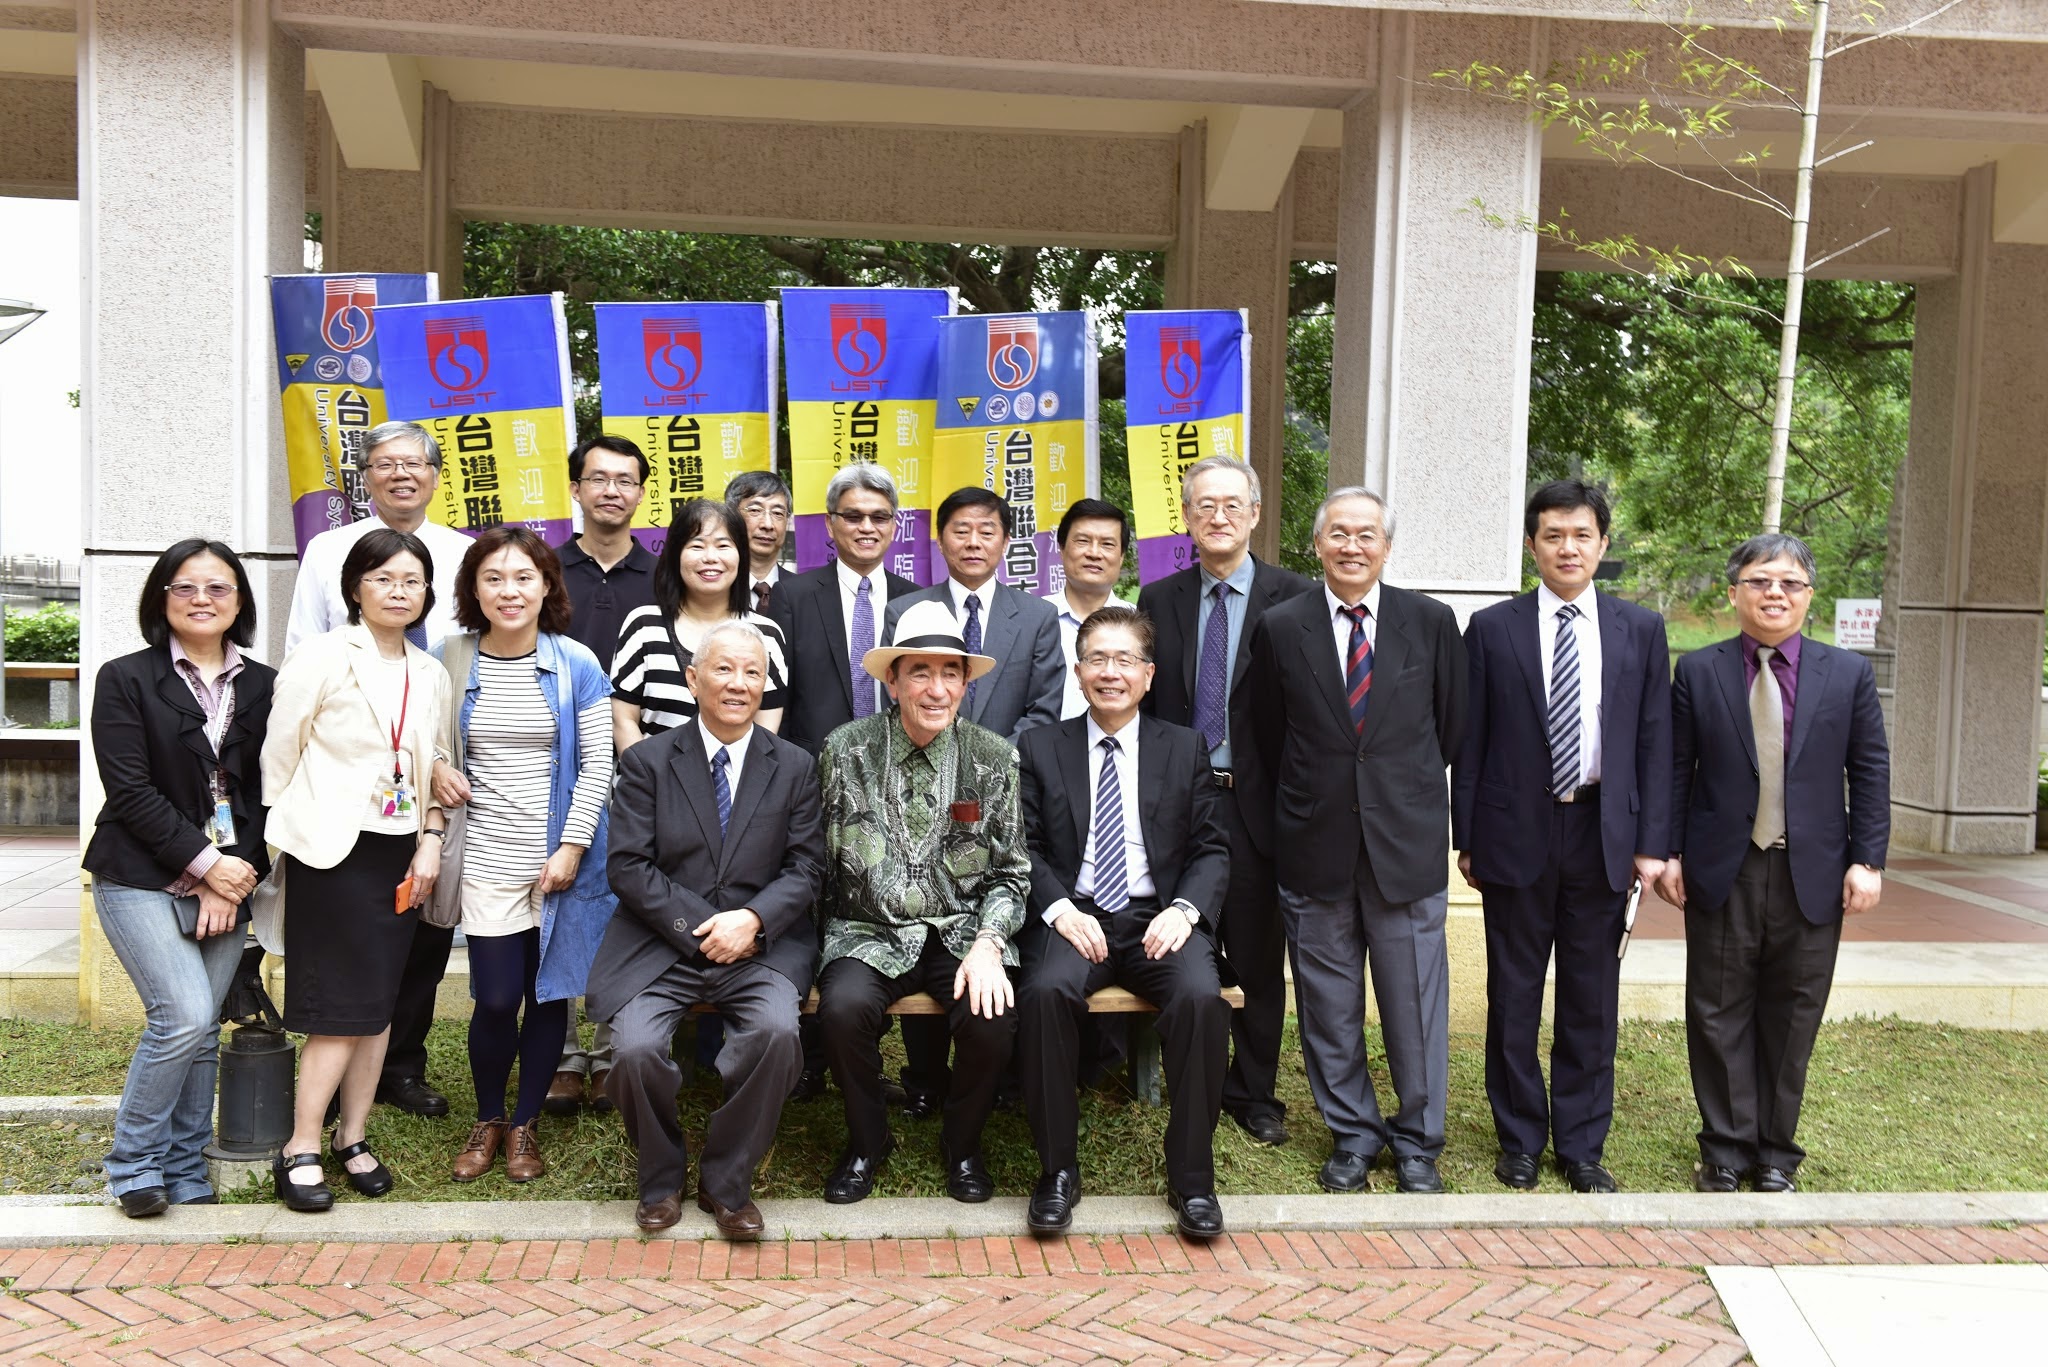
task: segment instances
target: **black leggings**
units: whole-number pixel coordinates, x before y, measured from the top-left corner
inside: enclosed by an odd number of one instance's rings
[[[520,1077],[519,1101],[509,1120],[517,1127],[538,1117],[561,1054],[567,1031],[569,1001],[536,1002],[534,995],[539,961],[539,929],[531,929],[511,935],[469,938],[467,944],[474,1005],[468,1035],[468,1049],[480,1121],[505,1116],[505,1090],[516,1053]],[[525,1006],[524,1020],[519,1019],[522,1001]]]

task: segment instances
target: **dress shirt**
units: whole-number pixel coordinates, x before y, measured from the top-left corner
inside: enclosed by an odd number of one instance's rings
[[[349,552],[362,537],[389,524],[374,516],[323,532],[309,541],[300,559],[286,633],[285,652],[287,657],[304,641],[347,624],[347,606],[341,591],[341,570]],[[473,541],[467,534],[427,520],[413,532],[425,544],[433,563],[432,580],[436,602],[423,623],[430,651],[448,636],[461,630],[455,619],[456,585],[460,563]]]
[[[1777,652],[1772,661],[1772,668],[1780,691],[1784,716],[1784,751],[1789,758],[1802,635],[1796,633],[1772,648]],[[1738,638],[1744,669],[1745,694],[1754,685],[1758,666],[1757,653],[1763,644],[1743,632]]]
[[[563,569],[564,586],[572,603],[571,626],[566,634],[590,650],[608,676],[611,672],[623,622],[635,609],[654,604],[653,577],[657,558],[636,539],[631,541],[626,555],[607,569],[586,551],[578,538],[571,536],[557,548]]]
[[[979,615],[984,641],[990,624],[995,592],[998,582],[997,577],[992,575],[980,588],[971,590],[959,581],[949,576],[947,583],[949,601],[964,633],[966,618],[966,599],[970,596],[978,598],[981,604]]]
[[[1596,590],[1589,584],[1573,602],[1579,611],[1572,624],[1578,657],[1580,730],[1579,754],[1581,765],[1580,786],[1601,782],[1602,768],[1600,713],[1602,698],[1602,661]],[[1546,709],[1551,691],[1559,610],[1568,602],[1540,583],[1536,591],[1538,615],[1539,652]]]
[[[750,609],[758,598],[757,589],[765,584],[770,589],[770,600],[772,605],[774,592],[781,578],[781,568],[778,562],[765,576],[756,576],[749,568],[748,600]]]
[[[749,724],[747,731],[736,741],[729,744],[718,739],[703,722],[700,714],[697,723],[706,754],[708,766],[720,748],[724,748],[728,752],[727,774],[730,795],[736,802],[747,750],[753,734],[753,723]]]
[[[1062,721],[1086,713],[1088,706],[1075,671],[1078,631],[1086,617],[1073,606],[1066,590],[1046,596],[1057,611],[1066,668],[1061,715]],[[1109,603],[1118,601],[1112,594]]]
[[[1340,680],[1344,679],[1348,669],[1352,622],[1347,610],[1357,604],[1346,604],[1325,584],[1325,597],[1332,625]],[[1380,612],[1380,582],[1376,578],[1362,600],[1367,613],[1363,626],[1369,649],[1376,649],[1377,630]]]
[[[1256,574],[1256,564],[1248,553],[1239,565],[1227,578],[1218,579],[1204,567],[1199,569],[1200,594],[1193,645],[1198,669],[1208,621],[1214,607],[1212,597],[1216,584],[1228,584],[1231,591],[1226,601],[1227,617],[1227,636],[1226,657],[1234,674],[1247,612],[1249,594]],[[1229,737],[1229,688],[1226,680],[1225,739],[1211,751],[1210,762],[1217,769],[1231,769],[1231,747]],[[1196,679],[1197,696],[1201,683]]]
[[[863,577],[854,571],[843,561],[835,559],[836,571],[845,640],[848,644],[848,666],[854,686],[875,690],[876,711],[885,710],[891,703],[881,684],[851,663],[853,623],[858,587]],[[884,628],[883,619],[889,599],[885,563],[878,565],[865,576],[869,584],[874,636],[873,646],[881,644]]]
[[[206,717],[208,738],[218,755],[219,741],[215,733],[220,724],[220,713],[232,681],[241,671],[244,663],[238,647],[231,641],[223,641],[223,667],[209,686],[196,663],[191,660],[174,633],[168,646],[174,670],[191,689]],[[170,895],[182,897],[191,894],[220,857],[220,849],[209,842],[188,864],[183,875],[165,889]]]

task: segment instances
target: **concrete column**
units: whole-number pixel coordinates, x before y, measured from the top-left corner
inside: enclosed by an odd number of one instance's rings
[[[1895,507],[1896,656],[1893,759],[1894,840],[1903,845],[1948,852],[2025,853],[2034,847],[2044,596],[2048,596],[2048,467],[2042,460],[2042,433],[2048,430],[2048,340],[2039,323],[2048,310],[2048,248],[1999,244],[1992,235],[1996,169],[1986,164],[1966,174],[1963,184],[1959,273],[1919,285],[1908,458],[1900,475]]]
[[[1546,25],[1541,21],[1438,17],[1386,12],[1377,91],[1345,111],[1340,194],[1330,477],[1331,485],[1362,484],[1385,494],[1398,517],[1389,581],[1431,592],[1466,614],[1519,588],[1520,515],[1525,496],[1528,384],[1536,242],[1532,234],[1486,226],[1472,205],[1509,217],[1537,212],[1541,141],[1517,107],[1433,84],[1429,73],[1487,58],[1513,69],[1543,69]]]
[[[1249,459],[1261,480],[1264,504],[1261,522],[1253,537],[1253,553],[1271,562],[1278,559],[1282,481],[1288,306],[1294,199],[1290,175],[1270,211],[1214,210],[1205,207],[1206,128],[1197,124],[1182,132],[1176,239],[1167,256],[1166,301],[1170,308],[1247,308],[1251,335],[1251,419],[1247,435]],[[1128,364],[1143,364],[1143,358],[1129,358]]]
[[[461,297],[462,224],[452,205],[449,146],[454,105],[444,90],[422,83],[420,166],[418,170],[359,169],[349,165],[323,101],[319,119],[318,176],[324,269],[328,271],[377,272],[438,271],[442,298]]]

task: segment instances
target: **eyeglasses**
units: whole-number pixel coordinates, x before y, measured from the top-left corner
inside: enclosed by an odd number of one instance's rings
[[[421,593],[426,587],[425,581],[417,577],[411,577],[396,579],[388,575],[379,574],[364,577],[360,582],[383,594],[402,592],[407,595],[415,595]]]
[[[1249,510],[1251,505],[1241,500],[1233,499],[1221,502],[1205,500],[1192,505],[1192,511],[1198,520],[1206,522],[1211,520],[1220,513],[1227,521],[1234,523],[1240,520]]]
[[[790,516],[789,510],[778,502],[772,503],[753,501],[740,506],[740,510],[745,517],[763,517],[772,522],[786,522]]]
[[[1766,594],[1775,586],[1788,596],[1794,596],[1808,591],[1814,586],[1806,580],[1794,578],[1776,579],[1764,576],[1752,576],[1736,581],[1757,594]]]
[[[631,477],[595,476],[586,476],[576,481],[593,493],[615,490],[621,493],[629,494],[642,487],[642,481]]]
[[[1079,664],[1093,670],[1100,670],[1113,667],[1120,672],[1127,673],[1136,672],[1151,661],[1129,653],[1110,654],[1098,652],[1092,652],[1079,658]]]
[[[830,515],[850,525],[856,526],[869,525],[878,527],[893,524],[896,514],[892,511],[862,512],[842,512],[834,510]]]
[[[202,597],[209,600],[222,600],[237,596],[238,586],[232,583],[216,581],[200,584],[184,581],[177,581],[165,586],[165,591],[171,596],[184,601]]]
[[[366,467],[369,472],[386,477],[399,472],[418,477],[434,467],[430,462],[421,459],[399,460],[386,459],[372,462]]]
[[[1371,530],[1354,533],[1326,530],[1323,534],[1323,539],[1334,547],[1364,549],[1369,550],[1382,540],[1381,534]]]

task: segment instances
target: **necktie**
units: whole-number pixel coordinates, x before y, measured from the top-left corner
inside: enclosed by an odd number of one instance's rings
[[[1364,630],[1367,608],[1362,604],[1340,609],[1352,621],[1346,657],[1346,684],[1348,705],[1355,733],[1362,736],[1372,676],[1373,652]]]
[[[1784,720],[1782,694],[1770,663],[1779,652],[1766,646],[1757,650],[1757,673],[1749,693],[1750,719],[1754,734],[1759,776],[1758,804],[1751,841],[1759,848],[1771,848],[1787,835],[1784,790]]]
[[[713,758],[712,766],[722,841],[726,833],[731,813],[732,797],[728,776],[729,755],[726,748],[720,746]]]
[[[1098,743],[1102,753],[1094,821],[1094,901],[1102,911],[1112,914],[1122,911],[1129,901],[1120,783],[1117,768],[1118,741],[1113,737],[1106,737]]]
[[[424,652],[429,649],[427,633],[422,623],[417,623],[407,627],[404,634],[407,641]]]
[[[978,594],[969,594],[966,600],[967,619],[964,634],[964,644],[969,654],[981,654],[983,641],[981,617],[981,602]],[[979,682],[969,682],[963,700],[963,708],[971,710]]]
[[[1213,750],[1227,741],[1227,704],[1229,676],[1227,604],[1230,586],[1219,581],[1211,591],[1212,607],[1203,634],[1198,664],[1192,721],[1194,729],[1201,734],[1206,749]]]
[[[1547,718],[1547,731],[1552,760],[1551,790],[1561,800],[1571,795],[1579,786],[1581,771],[1580,748],[1580,699],[1579,660],[1573,623],[1579,612],[1574,604],[1565,604],[1557,611],[1558,624],[1553,653],[1552,676]]]
[[[753,587],[754,609],[757,613],[765,616],[768,612],[771,592],[771,586],[767,580],[756,581]]]
[[[849,643],[849,674],[853,704],[853,718],[860,719],[873,715],[876,710],[875,684],[867,674],[862,662],[867,651],[873,648],[875,639],[875,623],[870,579],[862,577],[855,594]]]

